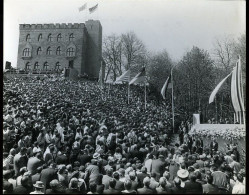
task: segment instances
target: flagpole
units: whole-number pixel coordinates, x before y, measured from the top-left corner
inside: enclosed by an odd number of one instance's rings
[[[130,86],[128,81],[128,103],[129,105],[129,101],[130,91]]]
[[[173,67],[171,71],[171,76],[172,90],[172,116],[173,130],[173,134],[175,131],[174,126],[175,128],[174,121],[174,98],[173,85],[173,76],[172,71],[173,73]]]
[[[147,102],[146,97],[146,81],[145,84],[145,111],[146,109],[146,102],[147,104],[146,100]]]

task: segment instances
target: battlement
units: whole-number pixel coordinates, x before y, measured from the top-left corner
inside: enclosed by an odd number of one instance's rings
[[[86,26],[85,25],[84,23],[67,23],[69,24],[63,23],[57,23],[55,24],[52,23],[48,24],[19,24],[19,28],[20,30],[37,29],[82,29]]]

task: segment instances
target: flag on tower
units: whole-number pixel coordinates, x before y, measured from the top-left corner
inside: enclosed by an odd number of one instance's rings
[[[130,82],[130,70],[128,70],[121,75],[121,76],[116,79],[115,83],[122,81],[123,82]]]
[[[84,5],[78,8],[79,10],[79,12],[85,10],[87,6],[87,3],[84,4]]]
[[[163,99],[166,99],[166,92],[168,88],[172,88],[171,77],[171,73],[169,77],[168,77],[161,90],[161,92]]]
[[[129,85],[137,83],[145,82],[146,80],[146,79],[145,75],[146,77],[145,72],[145,67],[143,67],[141,71],[129,82]]]
[[[98,7],[98,4],[96,4],[96,5],[90,8],[89,9],[90,14],[94,12]]]

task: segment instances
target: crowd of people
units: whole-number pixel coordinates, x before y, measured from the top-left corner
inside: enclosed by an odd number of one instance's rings
[[[171,141],[172,131],[170,108],[165,105],[159,105],[152,100],[147,102],[146,110],[143,99],[144,94],[143,89],[138,86],[131,86],[131,97],[128,105],[127,98],[127,85],[107,86],[102,90],[96,82],[88,81],[51,80],[47,78],[42,80],[21,77],[6,81],[3,91],[3,153],[3,192],[14,194],[62,194],[144,194],[221,193],[232,194],[245,193],[245,169],[241,166],[238,152],[233,144],[225,154],[219,151],[217,143],[214,139],[209,146],[204,146],[201,137],[191,137],[187,134],[191,124],[185,120],[181,125],[183,135],[176,144]]]

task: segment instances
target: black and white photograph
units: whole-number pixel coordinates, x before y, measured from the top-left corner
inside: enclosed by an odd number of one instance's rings
[[[246,0],[86,0],[3,0],[3,103],[3,142],[3,194],[246,194]]]

